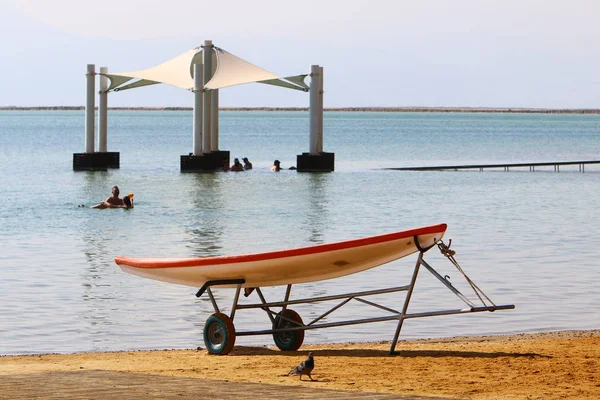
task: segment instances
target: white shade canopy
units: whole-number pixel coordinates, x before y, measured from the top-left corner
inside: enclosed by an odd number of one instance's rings
[[[159,65],[146,69],[137,71],[112,74],[104,74],[112,81],[107,91],[117,91],[161,83],[167,84],[188,90],[193,91],[193,64],[201,64],[203,59],[201,47],[197,47]],[[308,91],[309,87],[303,82],[307,74],[288,77],[284,78],[254,65],[218,47],[213,47],[213,69],[214,73],[209,81],[205,85],[205,89],[218,89],[231,86],[255,82],[284,87],[297,90]]]

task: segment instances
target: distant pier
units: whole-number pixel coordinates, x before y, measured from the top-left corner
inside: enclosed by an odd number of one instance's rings
[[[556,162],[523,163],[491,164],[475,164],[465,165],[443,166],[408,167],[392,168],[384,168],[387,170],[410,171],[423,171],[460,170],[468,170],[472,169],[482,171],[485,169],[497,169],[501,168],[505,171],[509,171],[510,168],[529,168],[529,171],[535,171],[535,167],[553,167],[555,172],[560,172],[560,166],[577,165],[580,172],[585,172],[585,165],[592,164],[600,164],[600,160],[593,160],[591,161],[578,161]]]

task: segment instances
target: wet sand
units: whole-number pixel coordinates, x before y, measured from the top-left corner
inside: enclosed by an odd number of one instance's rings
[[[235,347],[229,356],[211,356],[204,350],[169,350],[71,354],[67,355],[0,356],[0,398],[36,398],[36,393],[45,398],[119,398],[152,398],[152,388],[163,398],[199,395],[198,388],[213,389],[213,398],[257,397],[274,398],[289,392],[294,398],[303,398],[302,393],[311,398],[341,398],[372,397],[371,393],[378,393],[379,398],[417,398],[431,396],[446,398],[493,399],[600,399],[600,330],[497,336],[400,341],[397,346],[399,356],[388,356],[389,342],[306,345],[297,352],[282,352],[270,347]],[[302,360],[310,349],[315,357],[314,382],[285,374]],[[61,389],[52,389],[47,382],[61,382]]]

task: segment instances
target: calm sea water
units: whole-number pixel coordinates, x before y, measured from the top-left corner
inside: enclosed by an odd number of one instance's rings
[[[410,338],[600,328],[600,312],[595,305],[600,297],[600,224],[598,220],[600,168],[589,167],[581,174],[576,166],[542,170],[415,172],[386,171],[381,168],[446,164],[591,160],[600,158],[600,115],[453,114],[417,113],[325,113],[325,150],[336,153],[336,173],[306,174],[286,170],[276,174],[266,171],[276,157],[285,168],[295,164],[296,155],[309,149],[307,112],[221,112],[220,149],[230,150],[232,157],[249,157],[256,169],[242,173],[181,174],[178,157],[192,150],[192,117],[190,112],[109,112],[109,150],[121,152],[121,169],[104,172],[72,172],[72,154],[84,150],[84,112],[0,112],[0,185],[3,195],[0,220],[0,354],[17,354],[167,348],[194,348],[202,345],[202,327],[213,308],[208,300],[195,298],[196,288],[163,283],[125,274],[113,262],[115,255],[181,257],[237,254],[281,249],[348,239],[445,222],[462,267],[497,304],[516,304],[516,310],[407,320],[401,337]],[[408,284],[416,256],[344,278],[295,286],[292,293],[300,298]],[[306,343],[391,340],[395,326],[392,322],[308,331]],[[421,273],[409,311],[442,310],[464,306],[425,271]],[[124,193],[135,192],[136,207],[132,210],[93,210],[86,207],[109,196],[112,185],[119,185]],[[425,258],[467,294],[459,273],[434,249]],[[241,311],[235,316],[238,330],[269,328],[267,315]],[[344,318],[386,315],[357,303],[327,317],[328,322]],[[324,311],[329,304],[312,304],[296,308],[306,321]],[[272,345],[269,336],[238,337],[237,344]],[[400,309],[403,293],[376,299],[393,308]],[[228,312],[233,289],[214,290]],[[266,288],[267,300],[280,300],[283,288]]]

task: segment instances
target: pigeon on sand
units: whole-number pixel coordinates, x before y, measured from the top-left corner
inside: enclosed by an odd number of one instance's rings
[[[307,359],[302,362],[296,367],[289,372],[288,375],[299,375],[302,381],[302,375],[308,375],[312,382],[315,380],[311,377],[311,373],[314,368],[314,362],[313,353],[309,352]]]

